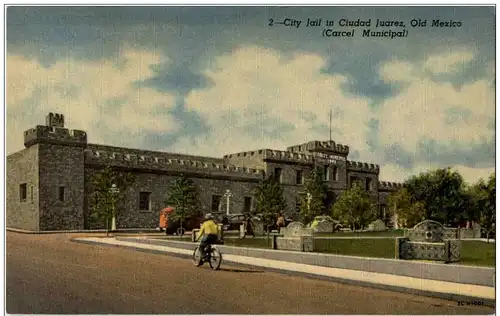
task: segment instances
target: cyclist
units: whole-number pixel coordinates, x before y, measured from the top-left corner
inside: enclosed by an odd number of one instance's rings
[[[205,215],[205,220],[201,226],[199,233],[198,241],[201,237],[200,247],[200,251],[203,259],[206,257],[205,248],[208,246],[216,243],[218,239],[218,226],[214,220],[212,215],[213,214],[209,213]]]

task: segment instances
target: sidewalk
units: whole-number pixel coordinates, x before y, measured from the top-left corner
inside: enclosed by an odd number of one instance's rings
[[[223,254],[223,261],[250,266],[259,267],[275,271],[295,274],[331,280],[336,282],[352,284],[410,293],[417,295],[436,297],[451,300],[461,300],[465,301],[478,300],[482,302],[486,305],[495,305],[495,288],[486,286],[474,285],[423,279],[379,273],[325,267],[274,260],[264,259],[234,255]],[[194,251],[190,250],[129,241],[117,240],[113,238],[76,238],[72,241],[79,242],[133,248],[138,250],[165,254],[167,253],[184,257],[191,258]]]
[[[33,231],[6,227],[6,231],[29,234],[50,234],[73,233],[106,233],[106,229],[83,230],[64,230],[42,231]],[[142,233],[154,233],[161,234],[157,229],[137,228],[123,228],[115,230],[114,231],[110,230],[109,233],[135,233],[133,232]],[[162,236],[165,236],[164,232]]]

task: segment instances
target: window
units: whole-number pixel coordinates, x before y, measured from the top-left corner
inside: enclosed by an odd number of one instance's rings
[[[323,175],[324,179],[322,180],[326,181],[329,181],[330,179],[330,169],[328,165],[326,165],[324,166]]]
[[[61,186],[60,185],[58,192],[58,197],[59,201],[65,201],[65,187]]]
[[[21,202],[25,202],[27,197],[27,185],[26,183],[22,183],[19,188],[20,200]]]
[[[139,207],[141,211],[149,211],[150,209],[150,197],[151,193],[149,192],[140,192],[139,201]]]
[[[216,212],[220,211],[219,209],[221,204],[221,200],[222,196],[220,195],[212,195],[212,203],[211,210],[212,212]]]
[[[338,167],[335,166],[331,168],[334,170],[332,170],[333,172],[333,179],[334,181],[338,181]]]
[[[282,183],[282,169],[280,168],[275,168],[274,172],[274,176],[276,180],[280,183]]]
[[[296,184],[303,184],[303,172],[301,170],[297,170],[296,173]]]
[[[361,185],[361,189],[363,187],[363,183],[362,182],[359,178],[355,176],[351,176],[350,179],[350,185],[351,189],[356,183],[359,185]]]
[[[370,178],[366,178],[365,183],[365,189],[366,191],[370,191],[371,189],[372,179]]]
[[[244,197],[244,213],[249,213],[251,211],[251,207],[252,199],[251,197]]]
[[[386,219],[386,212],[387,208],[386,205],[382,204],[380,205],[379,214],[379,218],[384,219]]]

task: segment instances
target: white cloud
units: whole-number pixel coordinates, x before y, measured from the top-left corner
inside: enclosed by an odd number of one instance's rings
[[[424,64],[424,68],[434,74],[452,73],[460,71],[464,66],[474,58],[475,53],[468,49],[462,48],[464,49],[458,49],[450,50],[449,52],[437,55],[433,55],[428,58]]]
[[[391,62],[381,67],[381,77],[387,81],[393,81],[397,78],[403,80],[406,86],[404,90],[398,95],[385,101],[382,105],[379,113],[380,125],[380,141],[384,144],[400,143],[405,149],[415,152],[418,141],[426,139],[433,139],[444,145],[451,145],[456,142],[465,144],[475,142],[489,141],[493,137],[489,124],[494,116],[495,106],[495,93],[489,80],[480,80],[465,84],[459,91],[449,82],[434,82],[419,70],[422,65],[397,62]],[[434,63],[442,58],[432,56],[423,64]],[[453,60],[459,60],[458,56],[453,55]],[[462,59],[472,58],[466,54]]]
[[[199,112],[206,118],[212,130],[211,134],[196,139],[193,145],[187,137],[175,145],[176,150],[195,145],[195,150],[203,154],[220,156],[225,153],[230,153],[261,148],[270,148],[283,149],[287,146],[312,140],[325,140],[329,139],[328,130],[320,131],[312,128],[322,124],[329,126],[329,107],[339,107],[339,116],[333,119],[333,129],[342,131],[344,135],[333,134],[334,140],[340,143],[347,144],[359,150],[367,147],[365,141],[366,125],[371,117],[367,99],[345,94],[340,87],[347,79],[342,76],[332,76],[319,72],[326,62],[323,58],[315,54],[296,55],[289,59],[282,59],[277,51],[256,47],[241,47],[230,54],[217,58],[214,69],[208,69],[204,72],[214,84],[210,89],[193,91],[188,95],[185,102],[187,109]],[[265,130],[276,130],[277,136],[266,136]],[[293,126],[292,132],[284,126]]]
[[[79,60],[68,56],[67,60],[61,60],[46,69],[39,62],[15,55],[7,55],[7,154],[23,148],[23,131],[36,125],[44,123],[44,116],[49,112],[64,113],[67,127],[88,131],[89,142],[109,142],[115,140],[121,144],[137,145],[140,141],[141,135],[144,131],[163,132],[180,128],[178,123],[170,117],[162,115],[160,120],[155,113],[155,109],[168,109],[174,105],[174,96],[161,93],[146,87],[134,88],[134,82],[146,79],[153,75],[150,66],[162,62],[162,56],[149,52],[125,47],[117,59],[94,61]],[[113,138],[104,137],[106,128],[113,131]],[[105,121],[105,125],[95,127],[98,120]],[[133,135],[132,139],[123,139],[124,134]],[[111,105],[114,101],[118,105]]]
[[[493,68],[488,79],[469,83],[457,90],[450,84],[431,81],[425,72],[432,68],[435,72],[452,71],[456,65],[473,57],[466,51],[460,56],[456,52],[446,57],[432,56],[420,64],[395,60],[381,65],[380,76],[387,82],[401,82],[405,88],[400,94],[388,99],[374,112],[369,108],[370,99],[347,94],[341,87],[350,79],[341,75],[332,76],[321,72],[325,59],[313,53],[298,54],[289,58],[282,58],[278,51],[253,46],[239,48],[215,59],[204,73],[213,84],[210,88],[191,91],[185,99],[186,110],[196,112],[204,118],[210,129],[209,133],[193,138],[187,132],[171,147],[165,150],[219,157],[225,154],[263,148],[285,149],[285,147],[307,141],[328,139],[328,111],[333,108],[333,141],[350,146],[351,152],[359,150],[361,161],[381,164],[380,179],[384,181],[402,181],[413,174],[442,166],[418,162],[413,170],[402,169],[381,159],[383,148],[398,143],[410,153],[415,153],[418,142],[424,139],[433,139],[446,146],[455,142],[466,143],[491,139],[492,134],[487,125],[494,116],[494,92],[490,81],[495,77]],[[139,147],[142,142],[141,135],[146,131],[157,133],[184,129],[189,132],[189,126],[179,126],[179,122],[169,116],[157,116],[156,111],[159,107],[163,113],[174,105],[174,96],[145,87],[135,88],[133,83],[153,76],[150,66],[162,61],[163,56],[127,47],[117,60],[87,61],[68,58],[46,68],[37,62],[15,55],[7,55],[7,153],[23,148],[22,132],[35,125],[44,123],[44,115],[49,112],[63,113],[70,128],[82,129],[89,132],[89,141],[93,142]],[[369,137],[367,125],[372,118],[379,119],[378,148],[372,153],[366,144]],[[491,168],[481,169],[455,166],[468,181],[476,181],[480,175],[489,175]],[[457,110],[452,124],[446,124],[450,113]],[[96,126],[97,120],[105,122],[105,126]]]
[[[352,151],[360,151],[360,160],[382,164],[380,180],[401,181],[413,174],[444,166],[421,163],[411,170],[403,169],[380,160],[384,155],[380,152],[384,146],[399,143],[409,152],[416,153],[418,141],[432,139],[449,146],[452,142],[465,143],[473,141],[491,140],[492,134],[487,126],[494,114],[494,93],[488,80],[482,80],[470,83],[457,90],[450,84],[431,81],[425,74],[426,66],[440,72],[452,70],[452,66],[473,58],[473,54],[464,51],[462,56],[455,53],[444,56],[431,56],[422,63],[401,62],[396,60],[382,65],[380,75],[386,81],[403,83],[405,88],[400,94],[385,101],[378,112],[372,113],[369,109],[367,99],[344,94],[340,86],[348,79],[342,76],[331,76],[321,73],[325,60],[316,54],[295,55],[290,59],[281,58],[277,51],[255,47],[242,47],[229,54],[218,58],[213,68],[204,72],[214,84],[212,88],[190,92],[186,100],[187,108],[202,114],[207,119],[212,133],[192,139],[187,136],[181,139],[169,150],[192,151],[205,155],[220,156],[224,154],[263,148],[283,149],[287,146],[311,140],[328,138],[327,130],[321,133],[311,126],[321,124],[328,125],[328,106],[339,106],[343,114],[334,119],[333,126],[344,133],[340,137],[334,133],[334,140],[350,146]],[[380,121],[379,147],[374,154],[369,151],[366,143],[368,134],[365,126],[372,117]],[[462,171],[467,180],[474,181],[476,174],[463,166],[455,166]],[[306,111],[315,114],[317,118],[313,121],[307,120]],[[275,137],[262,132],[273,128],[277,130]],[[450,64],[442,69],[436,66],[444,62]],[[291,131],[282,127],[289,124],[295,127]],[[258,113],[257,118],[250,116],[250,112]],[[266,118],[270,119],[266,126],[262,124]],[[250,124],[254,130],[247,129]],[[486,173],[492,169],[484,169]]]

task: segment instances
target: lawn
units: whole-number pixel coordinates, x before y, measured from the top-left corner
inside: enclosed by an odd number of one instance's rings
[[[462,241],[461,255],[461,259],[460,263],[465,264],[471,265],[486,266],[495,266],[495,243],[487,243],[480,241]]]
[[[404,231],[402,230],[389,230],[391,231],[372,232],[368,231],[360,232],[346,232],[324,233],[316,233],[315,236],[326,237],[403,237],[404,235]]]
[[[314,242],[315,251],[317,252],[356,256],[386,258],[394,258],[395,254],[395,239],[316,239]]]
[[[315,252],[355,256],[382,258],[388,258],[390,259],[395,257],[395,239],[389,238],[386,239],[355,238],[351,239],[315,239],[314,244]],[[461,256],[460,264],[483,266],[495,266],[495,244],[478,241],[462,241]],[[250,238],[240,239],[232,238],[230,239],[225,239],[224,244],[228,246],[250,247],[257,248],[271,248],[271,240],[264,238]],[[181,238],[168,238],[172,240],[191,241],[191,236],[184,236]]]

